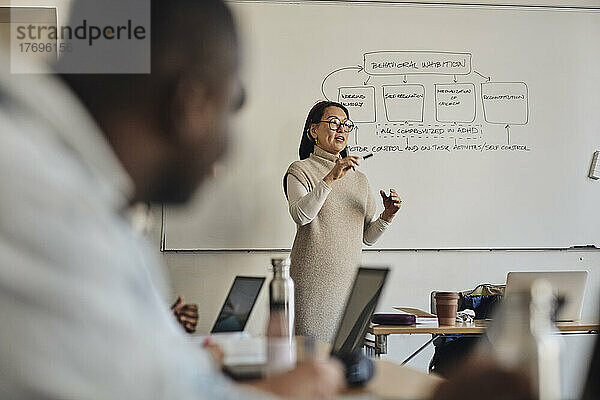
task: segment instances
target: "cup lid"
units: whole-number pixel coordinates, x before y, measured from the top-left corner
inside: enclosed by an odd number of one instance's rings
[[[455,298],[459,298],[459,296],[457,292],[449,292],[437,291],[435,294],[435,298]]]

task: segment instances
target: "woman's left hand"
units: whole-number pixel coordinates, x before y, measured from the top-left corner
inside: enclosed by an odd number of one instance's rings
[[[387,222],[391,222],[397,212],[400,208],[402,202],[398,195],[394,189],[390,189],[390,196],[386,195],[385,191],[380,190],[380,194],[383,200],[384,210],[382,214],[381,213],[381,218]]]

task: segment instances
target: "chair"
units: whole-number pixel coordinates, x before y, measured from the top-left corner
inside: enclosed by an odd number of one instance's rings
[[[480,339],[481,335],[453,334],[447,334],[432,338],[435,349],[434,355],[431,360],[428,368],[430,373],[435,373],[442,376],[447,376],[448,372],[453,370],[464,361],[466,357]],[[475,310],[475,319],[484,319],[489,318],[495,306],[502,298],[504,294],[505,285],[480,284],[475,289],[459,292],[459,299],[458,310],[461,311],[469,308]],[[435,296],[436,290],[430,293],[430,313],[436,314]]]

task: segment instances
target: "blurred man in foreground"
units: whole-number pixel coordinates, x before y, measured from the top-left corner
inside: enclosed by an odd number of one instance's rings
[[[63,75],[62,80],[43,76],[15,76],[4,70],[0,75],[0,290],[0,399],[221,399],[262,398],[272,394],[314,398],[331,395],[340,389],[343,376],[336,363],[309,363],[287,374],[258,382],[254,388],[238,386],[217,371],[209,355],[191,345],[163,302],[166,285],[161,265],[146,241],[133,234],[125,218],[127,207],[135,201],[177,203],[186,202],[227,148],[229,118],[241,105],[237,75],[238,61],[237,39],[231,15],[221,0],[152,1],[152,74],[126,75]]]

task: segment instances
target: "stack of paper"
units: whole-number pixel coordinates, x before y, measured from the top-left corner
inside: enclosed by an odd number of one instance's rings
[[[392,307],[395,309],[402,312],[415,315],[416,317],[427,318],[437,318],[437,316],[428,312],[416,308],[406,307]]]

